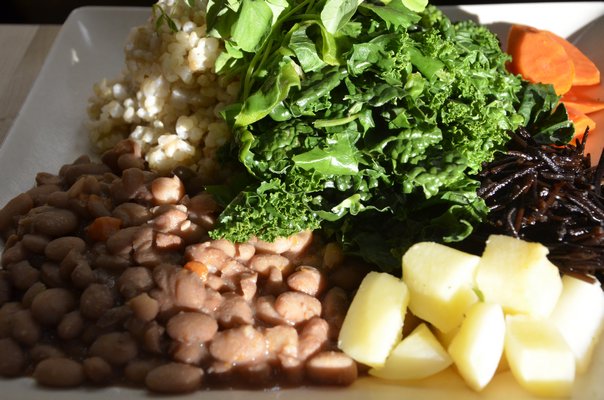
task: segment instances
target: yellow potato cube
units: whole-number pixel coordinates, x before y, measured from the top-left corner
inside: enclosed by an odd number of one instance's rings
[[[485,301],[501,304],[506,314],[525,314],[537,317],[546,317],[550,315],[556,304],[562,290],[562,284],[559,270],[547,259],[548,249],[541,244],[528,242],[508,236],[498,235],[490,235],[476,272],[476,284],[484,296]]]
[[[364,279],[352,301],[340,331],[338,345],[341,350],[357,361],[373,367],[383,366],[392,349],[400,340],[405,315],[409,299],[409,293],[405,284],[399,279],[387,273],[370,272]]]
[[[473,255],[439,244],[431,242],[422,242],[414,245],[405,253],[402,259],[402,272],[403,280],[407,285],[410,295],[409,309],[418,317],[430,323],[439,330],[446,333],[458,327],[466,310],[479,299],[474,290],[474,277],[476,268],[480,260],[478,256]]]
[[[562,278],[563,289],[557,304],[549,318],[556,326],[575,355],[577,366],[577,373],[584,373],[589,367],[593,352],[604,326],[604,293],[598,281],[591,283],[565,274]]]
[[[400,380],[410,380],[421,379],[436,374],[451,365],[451,358],[447,352],[438,341],[425,323],[422,323],[399,343],[393,350],[388,357],[383,367],[370,369],[369,374],[383,379]]]
[[[565,397],[570,395],[575,377],[575,356],[556,327],[551,321],[523,315],[506,316],[506,333],[504,349],[512,374],[519,384],[532,394],[543,396]]]
[[[452,358],[458,371],[468,385],[476,391],[482,390],[492,379],[500,363],[502,357],[505,337],[505,322],[503,310],[499,304],[478,302],[470,308],[458,332],[452,340],[447,350]]]

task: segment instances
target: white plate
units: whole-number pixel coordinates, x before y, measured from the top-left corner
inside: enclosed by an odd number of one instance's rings
[[[92,93],[92,85],[102,77],[116,77],[123,65],[122,48],[129,29],[144,22],[149,15],[150,8],[85,7],[77,10],[67,19],[23,107],[0,150],[0,205],[33,185],[35,174],[40,171],[56,172],[61,165],[74,160],[78,155],[89,152],[85,128],[87,99]],[[351,387],[345,389],[323,388],[306,388],[275,391],[214,391],[174,397],[180,399],[197,399],[201,397],[217,400],[261,400],[285,398],[289,400],[340,400],[368,399],[383,400],[479,399],[522,400],[534,399],[517,386],[509,373],[499,374],[481,394],[470,391],[456,374],[449,370],[435,377],[413,384],[390,383],[369,378],[362,378]],[[604,53],[601,48],[604,31],[604,2],[569,2],[565,3],[536,3],[443,7],[453,19],[471,18],[490,26],[504,40],[510,22],[523,23],[549,30],[570,38],[604,70]],[[131,399],[148,397],[145,391],[121,388],[64,390],[50,390],[38,388],[31,379],[0,380],[0,399],[7,400],[54,399],[71,400],[99,400],[119,396],[126,396]],[[604,375],[604,341],[601,342],[589,373],[579,378],[572,399],[604,399],[604,387],[598,379]],[[604,113],[600,112],[594,116],[602,131],[591,146],[601,150],[604,139]],[[594,89],[601,98],[604,86]]]

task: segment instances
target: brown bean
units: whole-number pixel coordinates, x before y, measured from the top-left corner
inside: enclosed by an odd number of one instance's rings
[[[370,271],[366,266],[357,264],[350,264],[344,263],[334,268],[330,271],[329,278],[332,283],[336,286],[338,286],[348,291],[356,290],[365,276]]]
[[[320,318],[316,317],[307,322],[302,329],[299,336],[298,355],[299,359],[304,360],[324,348],[328,340],[329,327],[326,321]]]
[[[207,348],[204,344],[200,343],[183,343],[174,341],[171,346],[170,353],[173,360],[179,362],[187,364],[198,365],[210,358],[209,352]]]
[[[128,305],[132,310],[132,311],[137,318],[144,321],[150,321],[156,318],[159,311],[159,304],[156,300],[152,298],[146,293],[142,293],[134,297],[129,300]]]
[[[0,354],[2,355],[0,358],[0,376],[7,377],[13,377],[19,375],[25,367],[26,361],[25,355],[18,343],[13,338],[0,338]]]
[[[336,286],[330,289],[325,295],[322,302],[322,316],[328,323],[330,328],[329,333],[331,339],[336,340],[350,304],[350,301],[346,292],[341,288]]]
[[[235,365],[261,361],[266,358],[267,347],[264,335],[249,325],[231,329],[218,332],[210,344],[209,350],[212,356],[218,360],[231,363]]]
[[[62,261],[69,252],[74,249],[80,253],[84,251],[86,247],[86,244],[83,239],[73,236],[64,236],[50,241],[46,247],[44,251],[45,256],[50,259],[54,261]]]
[[[75,164],[65,165],[61,168],[59,175],[64,178],[68,185],[72,185],[79,179],[84,175],[102,175],[108,172],[111,172],[108,166],[100,163],[94,163],[90,162],[79,163]]]
[[[200,343],[208,341],[212,339],[218,330],[218,326],[216,320],[206,314],[194,312],[182,312],[170,318],[166,326],[168,335],[175,340],[186,343]]]
[[[138,266],[140,267],[132,267],[125,269],[117,281],[117,286],[120,293],[124,298],[128,299],[132,298],[141,293],[150,290],[154,285],[151,271],[147,268]]]
[[[111,332],[100,336],[91,344],[89,352],[91,356],[98,356],[103,358],[111,364],[114,365],[124,365],[136,357],[138,353],[138,347],[136,342],[129,333],[117,332]]]
[[[151,218],[152,214],[148,208],[142,205],[136,203],[129,202],[118,205],[112,212],[112,216],[117,218],[122,221],[122,226],[125,227],[139,226],[145,223]]]
[[[22,290],[26,290],[39,280],[40,276],[40,271],[32,266],[27,259],[10,265],[9,264],[8,268],[13,286],[18,289]]]
[[[162,393],[183,393],[195,391],[200,387],[203,379],[203,370],[197,367],[180,363],[168,363],[152,369],[147,375],[145,379],[146,386],[152,391]]]
[[[26,250],[35,253],[40,254],[44,252],[44,250],[49,242],[49,239],[44,236],[35,234],[24,234],[21,241],[23,245]]]
[[[84,373],[87,379],[91,382],[95,384],[105,384],[110,381],[113,375],[113,370],[110,364],[101,357],[95,356],[97,357],[91,357],[84,359],[82,364]]]
[[[304,293],[314,297],[318,296],[321,293],[325,286],[325,278],[321,272],[316,268],[308,266],[301,266],[287,278],[287,285],[293,290]]]
[[[37,364],[33,373],[33,377],[39,385],[52,387],[75,387],[81,385],[84,380],[84,371],[81,364],[71,359],[62,357],[63,358],[52,358],[46,359]]]
[[[34,298],[35,298],[35,296],[48,288],[41,282],[36,282],[24,293],[22,298],[21,301],[24,307],[30,308]]]
[[[83,331],[84,327],[84,320],[79,311],[76,310],[65,314],[59,323],[57,327],[57,333],[60,338],[65,340],[74,339],[81,335]]]
[[[232,294],[230,295],[225,295],[224,300],[216,312],[216,318],[221,327],[226,328],[231,328],[243,325],[252,325],[254,321],[254,313],[251,307],[243,297]]]
[[[32,316],[30,310],[22,310],[14,313],[12,320],[12,337],[19,342],[28,346],[32,346],[40,340],[41,336],[41,332],[40,328]]]
[[[282,363],[286,362],[290,359],[297,359],[298,353],[298,333],[294,327],[281,325],[276,326],[265,329],[264,333],[267,343],[269,360],[278,360]]]
[[[51,193],[47,196],[46,201],[47,205],[57,208],[69,208],[69,204],[72,199],[71,199],[66,191],[58,190]]]
[[[0,272],[0,306],[1,306],[10,301],[12,297],[12,286],[9,279],[8,274]]]
[[[70,274],[70,278],[74,286],[79,289],[84,289],[93,283],[96,279],[91,267],[87,261],[83,259],[78,262]]]
[[[126,170],[124,169],[134,168],[143,169],[145,166],[145,161],[139,156],[132,154],[123,154],[118,157],[117,161],[117,165],[120,170]]]
[[[162,354],[164,350],[164,336],[165,328],[157,323],[156,321],[151,321],[153,322],[149,323],[143,335],[143,344],[145,349],[153,353]]]
[[[161,365],[162,365],[160,361],[155,359],[134,359],[127,364],[124,368],[124,375],[127,381],[134,384],[140,385],[144,385],[146,376],[151,370]]]
[[[65,287],[66,283],[61,274],[61,270],[59,265],[53,262],[48,261],[44,262],[40,268],[40,280],[47,286],[52,288],[61,287]]]
[[[343,262],[344,258],[343,250],[339,244],[335,242],[330,242],[325,246],[324,251],[322,265],[326,270],[330,270],[339,265]]]
[[[117,329],[123,326],[124,324],[133,314],[131,308],[127,305],[120,305],[109,309],[96,321],[96,325],[100,328],[104,329],[109,328],[113,329]]]
[[[76,302],[74,296],[69,290],[61,288],[50,288],[36,295],[32,302],[31,310],[34,317],[41,325],[55,325],[59,323],[65,314],[74,309],[76,305]]]
[[[77,229],[78,223],[78,217],[71,211],[64,209],[49,208],[43,212],[37,213],[32,216],[32,226],[37,233],[51,237],[56,237],[68,235],[72,233]]]
[[[12,321],[15,313],[23,309],[22,304],[16,301],[12,302],[7,302],[0,307],[0,338],[9,337],[12,331]]]
[[[326,385],[330,385],[347,386],[353,383],[358,377],[357,363],[348,356],[342,352],[330,351],[325,351],[317,354],[310,358],[306,364],[306,372],[309,378],[315,383]]]
[[[50,358],[65,357],[65,355],[63,351],[57,347],[47,344],[36,344],[29,351],[32,363],[36,364],[46,359]]]
[[[92,319],[97,319],[114,306],[115,300],[112,292],[110,288],[103,284],[95,283],[86,288],[81,295],[80,302],[80,312],[84,317]]]
[[[26,251],[24,247],[21,242],[16,242],[11,246],[9,246],[8,241],[0,258],[0,263],[3,265],[8,265],[20,262],[26,260],[27,256]]]
[[[32,197],[27,193],[23,193],[18,195],[12,199],[8,201],[4,207],[0,209],[0,231],[4,232],[10,227],[16,217],[23,215],[27,213],[33,208],[34,204]]]
[[[282,271],[284,275],[288,275],[289,270],[291,267],[291,263],[289,259],[280,255],[274,254],[256,254],[250,259],[249,263],[249,267],[253,270],[257,272],[261,275],[268,275],[271,267],[275,267]]]
[[[319,300],[304,293],[290,291],[280,294],[275,301],[275,310],[285,319],[291,323],[296,324],[306,321],[316,316],[321,316],[321,304]]]
[[[154,203],[158,205],[163,204],[176,204],[184,196],[185,192],[184,184],[182,182],[176,175],[172,177],[158,177],[151,182],[151,191]]]

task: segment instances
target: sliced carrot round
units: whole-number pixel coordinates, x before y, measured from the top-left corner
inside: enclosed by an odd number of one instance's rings
[[[508,67],[511,73],[519,74],[528,81],[552,84],[557,94],[561,95],[567,92],[572,86],[575,70],[573,62],[568,55],[563,46],[546,33],[537,29],[523,25],[514,24],[509,30],[507,52],[511,55],[512,60]]]
[[[542,31],[548,35],[563,47],[575,66],[575,72],[572,84],[581,86],[588,85],[594,85],[600,83],[600,72],[596,65],[579,49],[567,40],[549,31]]]

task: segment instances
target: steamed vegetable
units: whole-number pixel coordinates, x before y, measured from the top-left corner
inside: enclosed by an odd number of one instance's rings
[[[572,62],[574,66],[574,75],[572,85],[582,86],[600,84],[600,71],[596,66],[584,53],[571,43],[565,39],[549,31],[541,31],[543,32],[563,47],[568,57]]]
[[[208,32],[225,40],[225,51],[217,61],[218,73],[243,76],[240,102],[224,112],[236,136],[229,157],[246,168],[239,190],[230,194],[222,188],[209,188],[222,196],[226,207],[210,235],[241,242],[254,235],[268,241],[305,229],[323,228],[325,233],[339,238],[348,253],[356,254],[388,271],[396,268],[400,256],[411,243],[425,239],[449,242],[464,239],[484,217],[487,211],[482,200],[476,195],[477,182],[471,177],[504,146],[509,137],[506,132],[533,120],[537,114],[548,115],[557,99],[551,88],[541,91],[527,91],[528,85],[504,69],[509,57],[501,51],[497,37],[485,28],[469,21],[453,24],[433,6],[420,13],[411,10],[406,2],[394,0],[387,3],[350,1],[260,1],[208,2]],[[532,96],[519,100],[525,92]]]

